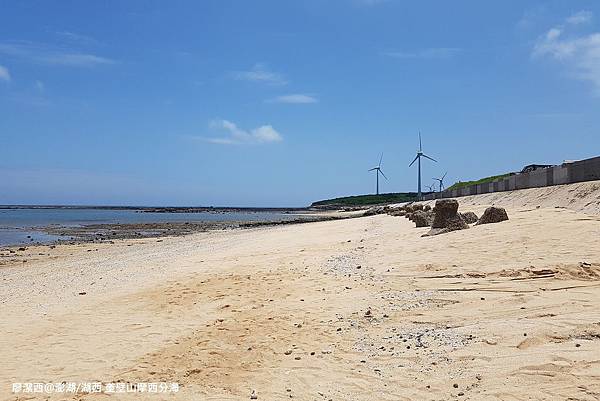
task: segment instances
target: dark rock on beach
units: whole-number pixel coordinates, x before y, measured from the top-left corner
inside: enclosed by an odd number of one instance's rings
[[[425,236],[435,235],[445,233],[452,231],[466,229],[470,227],[468,225],[464,220],[461,214],[458,213],[458,201],[451,199],[437,200],[433,210],[434,214],[434,218],[431,226],[432,228]]]
[[[470,212],[460,213],[464,221],[468,224],[472,224],[478,221],[478,219],[477,215],[473,212],[469,211]]]
[[[432,212],[430,211],[428,212],[420,210],[416,210],[418,211],[413,212],[409,217],[410,220],[415,223],[416,227],[428,227],[432,224],[434,216]]]
[[[508,220],[508,216],[504,208],[496,207],[488,207],[483,214],[479,219],[476,224],[477,225],[485,224],[496,223]]]

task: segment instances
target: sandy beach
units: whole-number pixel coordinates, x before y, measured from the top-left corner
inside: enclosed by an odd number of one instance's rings
[[[333,221],[195,234],[177,237],[116,240],[113,244],[103,243],[30,247],[1,266],[0,398],[10,400],[45,399],[109,400],[118,399],[249,400],[254,390],[258,400],[436,400],[459,399],[484,400],[595,400],[600,398],[600,218],[598,211],[600,185],[595,183],[520,191],[490,200],[490,196],[459,198],[460,210],[480,213],[492,202],[506,207],[510,220],[426,238],[420,237],[428,228],[417,228],[405,218],[382,215]],[[150,393],[12,393],[12,383],[58,383],[62,382],[143,383],[179,383],[178,391]],[[542,191],[558,191],[553,198]],[[583,202],[577,194],[586,190]],[[577,200],[569,203],[568,193]]]

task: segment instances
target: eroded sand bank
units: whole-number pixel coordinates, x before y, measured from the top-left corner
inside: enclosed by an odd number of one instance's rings
[[[185,237],[118,241],[114,243],[32,248],[26,260],[0,267],[2,317],[0,343],[0,399],[131,399],[248,400],[254,388],[260,400],[442,400],[454,398],[479,400],[568,399],[591,400],[600,398],[600,217],[557,208],[508,207],[509,221],[422,239],[426,228],[416,229],[407,219],[383,215],[354,219],[228,232],[201,233]],[[58,395],[11,393],[11,382],[179,382],[180,388],[176,394],[98,394]],[[460,208],[481,213],[483,205]]]

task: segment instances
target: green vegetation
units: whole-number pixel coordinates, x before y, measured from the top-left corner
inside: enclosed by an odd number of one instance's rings
[[[478,180],[472,181],[458,182],[447,188],[447,190],[452,190],[472,185],[477,184],[482,184],[491,182],[497,179],[504,178],[510,176],[510,173],[505,173],[507,174],[504,174],[493,176],[482,178]]]
[[[312,203],[311,207],[319,207],[323,208],[328,207],[343,207],[362,206],[392,203],[396,203],[416,201],[418,195],[412,191],[407,193],[391,193],[376,195],[362,195],[336,198],[334,199],[323,200]]]

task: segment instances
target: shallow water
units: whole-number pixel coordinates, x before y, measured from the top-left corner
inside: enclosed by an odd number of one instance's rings
[[[63,226],[79,226],[93,224],[159,223],[170,222],[232,221],[278,221],[294,219],[296,215],[277,212],[264,211],[254,212],[228,212],[172,213],[164,213],[142,212],[133,209],[123,210],[89,209],[45,209],[33,208],[31,209],[0,209],[0,245],[10,245],[32,243],[46,243],[61,239],[61,237],[42,233],[39,228],[52,225]]]

